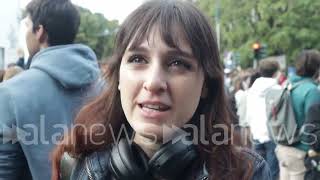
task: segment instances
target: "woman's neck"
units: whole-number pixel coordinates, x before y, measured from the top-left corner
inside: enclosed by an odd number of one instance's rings
[[[140,134],[135,134],[134,139],[133,141],[138,145],[139,145],[149,158],[151,158],[160,147],[161,147],[162,143],[156,141],[150,138],[144,136],[138,135]]]

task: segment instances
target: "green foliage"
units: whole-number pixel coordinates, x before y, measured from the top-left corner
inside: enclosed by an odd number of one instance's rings
[[[78,34],[77,33],[76,42],[79,43],[83,43],[91,47],[95,52],[97,56],[98,60],[100,60],[111,55],[114,42],[115,34],[118,27],[119,26],[118,21],[108,21],[102,14],[98,13],[93,14],[89,10],[79,7],[80,14],[81,18],[81,21]]]
[[[228,51],[236,51],[240,53],[240,63],[242,67],[247,67],[252,65],[253,56],[252,43],[257,42],[267,45],[267,55],[273,55],[286,54],[289,65],[294,63],[294,58],[301,50],[313,48],[320,49],[320,33],[317,32],[320,30],[320,1],[308,0],[198,0],[197,4],[202,11],[206,13],[213,26],[216,24],[217,17],[215,17],[219,10],[219,21],[221,25],[221,52]]]

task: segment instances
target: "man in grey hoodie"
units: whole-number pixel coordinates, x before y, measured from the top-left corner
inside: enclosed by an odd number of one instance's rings
[[[0,85],[0,179],[24,179],[45,180],[50,179],[51,175],[50,153],[61,136],[70,127],[75,116],[85,101],[94,95],[96,90],[95,85],[100,73],[94,52],[89,47],[78,44],[73,44],[80,22],[79,14],[75,6],[68,0],[33,0],[27,5],[26,12],[27,10],[26,24],[27,28],[26,37],[27,45],[32,61],[31,68],[10,80],[5,82]]]

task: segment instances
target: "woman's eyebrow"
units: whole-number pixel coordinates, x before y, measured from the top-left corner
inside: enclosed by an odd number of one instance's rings
[[[187,52],[180,49],[170,49],[169,51],[168,49],[168,54],[171,55],[177,55],[182,56],[189,59],[194,59],[194,57],[192,53]]]
[[[181,56],[188,59],[195,59],[194,55],[192,53],[188,52],[185,51],[178,48],[169,48],[166,52],[167,55],[172,56]],[[148,48],[147,48],[143,46],[136,46],[138,47],[131,46],[130,48],[129,46],[128,52],[136,52],[143,53],[148,52]]]
[[[128,49],[128,51],[133,52],[147,52],[148,51],[147,48],[143,47],[144,46],[140,46],[136,47],[132,46]]]

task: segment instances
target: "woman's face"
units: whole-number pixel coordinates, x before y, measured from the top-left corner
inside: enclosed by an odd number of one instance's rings
[[[148,37],[136,48],[131,48],[129,45],[125,52],[121,62],[120,69],[119,87],[121,98],[122,107],[129,123],[137,134],[141,136],[158,140],[162,140],[163,136],[168,133],[172,133],[170,129],[176,126],[180,128],[191,119],[198,105],[204,83],[204,74],[197,60],[193,55],[189,44],[182,38],[178,38],[179,49],[168,47],[162,39],[157,31],[153,30]]]

